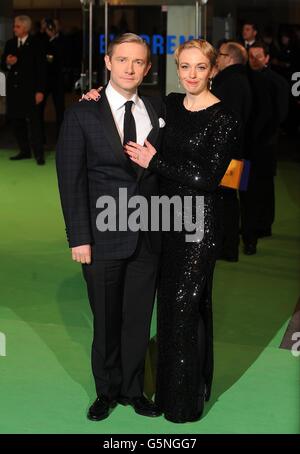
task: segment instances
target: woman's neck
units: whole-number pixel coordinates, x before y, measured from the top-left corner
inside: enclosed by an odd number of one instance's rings
[[[200,109],[208,107],[216,102],[217,102],[217,98],[213,95],[212,95],[210,91],[206,90],[200,93],[201,94],[194,95],[190,93],[186,93],[185,99],[184,100],[184,104],[187,109],[192,111],[195,110],[200,110]]]

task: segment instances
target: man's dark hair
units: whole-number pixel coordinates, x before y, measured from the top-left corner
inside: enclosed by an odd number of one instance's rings
[[[243,26],[247,25],[251,25],[256,32],[258,33],[259,29],[258,31],[258,27],[257,24],[252,21],[244,21]]]
[[[253,45],[250,47],[255,48],[262,48],[264,52],[265,56],[270,55],[269,47],[265,42],[261,41],[255,41]]]
[[[44,19],[47,29],[51,31],[55,31],[56,30],[56,26],[54,20],[51,18],[45,18],[45,21]]]

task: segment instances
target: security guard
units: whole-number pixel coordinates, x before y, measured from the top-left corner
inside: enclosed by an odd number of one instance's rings
[[[7,72],[7,116],[11,119],[14,133],[20,150],[18,154],[9,158],[12,160],[18,160],[31,158],[31,148],[38,165],[43,165],[45,162],[44,158],[42,128],[41,120],[40,107],[44,98],[46,78],[46,59],[39,41],[29,34],[31,27],[31,19],[27,16],[17,16],[14,21],[14,31],[15,37],[7,42],[1,60],[1,66],[3,70]]]

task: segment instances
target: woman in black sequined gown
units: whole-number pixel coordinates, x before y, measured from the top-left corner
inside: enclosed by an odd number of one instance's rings
[[[127,152],[134,162],[159,174],[161,182],[161,195],[174,196],[192,196],[194,205],[197,196],[204,196],[204,235],[202,241],[186,242],[186,231],[171,231],[163,233],[163,246],[158,294],[158,328],[157,332],[158,352],[156,402],[161,408],[166,418],[174,422],[184,422],[198,420],[202,413],[205,399],[209,400],[213,370],[212,284],[217,250],[219,225],[220,221],[218,209],[219,198],[217,189],[231,159],[236,142],[238,127],[238,122],[209,91],[208,86],[215,62],[216,54],[211,45],[205,41],[195,39],[180,46],[175,54],[180,82],[186,91],[186,95],[172,93],[167,98],[167,118],[163,152],[158,154],[148,142],[145,148],[131,142],[127,147]]]

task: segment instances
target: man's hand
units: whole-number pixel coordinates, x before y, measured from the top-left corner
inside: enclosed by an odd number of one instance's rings
[[[36,104],[40,104],[43,100],[44,98],[44,94],[41,92],[36,92],[35,95],[35,100]]]
[[[80,246],[74,247],[71,249],[72,253],[72,258],[73,260],[83,264],[90,264],[91,262],[91,246],[89,245],[82,245]]]
[[[6,64],[11,66],[17,63],[17,59],[18,61],[17,57],[11,54],[9,54],[6,59]]]

